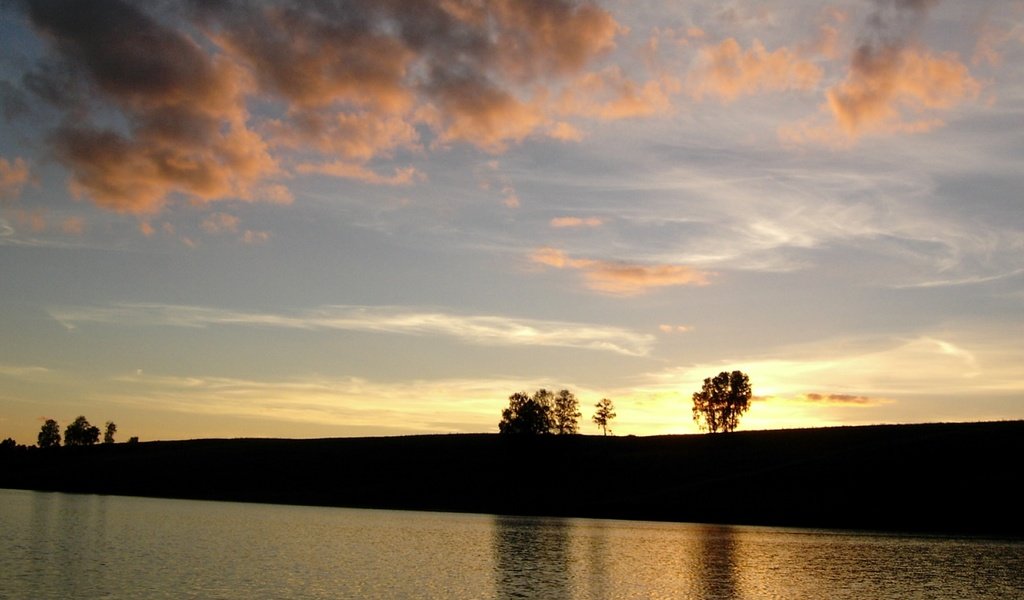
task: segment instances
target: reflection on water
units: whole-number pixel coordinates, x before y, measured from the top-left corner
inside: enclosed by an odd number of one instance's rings
[[[728,600],[741,597],[738,591],[737,574],[739,570],[736,554],[736,542],[732,528],[716,526],[701,526],[696,532],[698,539],[694,547],[696,553],[691,562],[694,566],[692,579],[701,597]]]
[[[0,598],[502,598],[656,598],[733,599],[816,598],[1024,598],[1024,542],[860,534],[846,532],[577,519],[529,518],[242,504],[36,493],[0,489]]]
[[[567,598],[571,596],[570,575],[571,559],[570,536],[571,523],[563,519],[550,519],[540,520],[499,516],[494,519],[495,570],[497,598],[535,598],[537,590],[543,590],[546,596],[553,598]]]

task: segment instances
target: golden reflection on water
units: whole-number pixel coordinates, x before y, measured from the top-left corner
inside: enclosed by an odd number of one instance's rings
[[[861,534],[848,532],[603,520],[540,518],[301,507],[53,494],[0,490],[0,529],[6,537],[0,549],[0,598],[58,597],[233,598],[496,598],[649,599],[954,598],[1024,598],[1024,541]]]

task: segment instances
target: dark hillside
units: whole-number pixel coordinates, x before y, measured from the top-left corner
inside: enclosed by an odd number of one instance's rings
[[[517,514],[526,514],[1011,535],[1024,535],[1019,487],[1024,449],[1024,422],[905,425],[747,432],[716,435],[637,437],[568,436],[518,439],[486,434],[304,440],[254,439],[157,442],[10,452],[0,457],[0,487],[75,492],[263,502]]]

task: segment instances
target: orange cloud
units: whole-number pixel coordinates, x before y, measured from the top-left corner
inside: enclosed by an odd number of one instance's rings
[[[316,107],[344,103],[379,111],[400,112],[411,105],[413,97],[403,80],[415,54],[403,41],[371,25],[376,16],[369,5],[346,7],[347,14],[325,7],[322,13],[314,7],[267,6],[263,8],[219,6],[204,7],[206,18],[214,21],[222,28],[213,38],[223,49],[250,67],[262,89],[282,95],[292,104],[304,107]]]
[[[555,217],[550,220],[549,225],[554,228],[564,228],[599,227],[604,224],[604,220],[596,217],[581,218],[577,217]]]
[[[644,265],[631,263],[572,258],[560,250],[549,247],[537,249],[530,257],[531,262],[558,269],[570,269],[582,271],[586,286],[591,290],[617,295],[636,295],[648,292],[651,288],[686,285],[708,285],[710,274],[685,265]]]
[[[699,99],[711,94],[728,103],[740,96],[763,91],[808,90],[815,88],[822,76],[822,70],[811,61],[801,57],[794,51],[784,47],[768,52],[760,41],[755,40],[749,49],[744,50],[734,38],[728,38],[716,46],[704,46],[700,52],[700,64],[691,74],[689,81],[692,94]]]
[[[29,169],[27,163],[21,157],[15,158],[13,162],[0,156],[0,200],[8,198],[15,198],[19,196],[24,186],[28,182],[29,176]]]
[[[869,15],[859,36],[861,42],[854,52],[845,79],[827,91],[824,115],[780,128],[779,134],[783,141],[796,143],[815,142],[836,145],[850,144],[862,135],[870,133],[916,133],[928,131],[945,124],[938,114],[978,96],[981,87],[958,57],[953,53],[936,54],[921,46],[917,39],[917,32],[935,2],[931,0],[892,0],[878,3]]]
[[[28,11],[33,27],[44,33],[63,65],[57,76],[81,78],[88,83],[58,88],[65,96],[54,101],[60,106],[88,106],[92,103],[75,95],[92,88],[125,118],[127,128],[115,130],[97,126],[78,108],[73,123],[58,128],[53,137],[55,154],[72,172],[71,189],[76,196],[87,196],[101,206],[120,212],[141,214],[158,212],[171,193],[180,193],[195,200],[206,201],[229,198],[260,199],[259,181],[279,171],[261,138],[248,128],[246,111],[241,99],[247,87],[244,73],[228,61],[209,54],[187,34],[155,20],[134,5],[115,2],[86,6],[72,1],[29,5]]]
[[[213,235],[224,233],[232,233],[237,231],[240,219],[236,216],[224,213],[213,213],[206,218],[200,225],[201,229],[208,234]]]
[[[400,116],[391,115],[383,116],[370,113],[332,113],[328,111],[305,110],[292,112],[287,119],[273,119],[263,127],[271,144],[294,149],[315,149],[325,154],[341,156],[349,160],[367,161],[377,156],[388,156],[397,148],[418,149],[418,135],[412,123]]]
[[[266,242],[271,236],[270,232],[262,231],[246,230],[243,234],[241,239],[244,243],[252,245],[259,244]]]
[[[638,117],[667,112],[671,111],[671,95],[678,92],[681,86],[677,79],[667,76],[649,80],[641,84],[634,81],[625,75],[620,67],[612,66],[598,72],[586,74],[579,78],[562,93],[556,107],[562,114],[584,116],[607,120],[613,120]]]
[[[505,150],[509,142],[520,142],[535,131],[546,121],[540,106],[523,102],[508,92],[483,79],[456,77],[438,82],[433,93],[434,103],[426,106],[418,114],[419,118],[438,132],[438,142],[442,144],[455,141],[468,142],[488,152],[499,153]]]
[[[583,139],[584,135],[577,127],[565,122],[556,122],[548,128],[546,135],[551,138],[568,142],[573,141],[579,141]]]
[[[289,202],[292,195],[275,178],[287,177],[276,152],[282,148],[314,151],[343,176],[381,183],[405,183],[412,172],[400,170],[391,178],[358,166],[401,149],[420,149],[425,133],[437,146],[460,141],[494,153],[537,133],[565,140],[581,137],[570,124],[554,122],[547,113],[548,88],[574,76],[615,45],[615,38],[624,30],[609,13],[590,0],[498,0],[482,3],[461,0],[331,3],[190,3],[159,8],[117,0],[95,5],[59,0],[19,5],[50,51],[24,80],[27,91],[48,102],[66,117],[51,137],[55,155],[70,171],[72,192],[112,211],[142,215],[156,214],[174,198],[198,203],[228,199]],[[636,101],[624,95],[603,112],[637,113]],[[249,110],[252,102],[277,114],[271,120]],[[307,170],[318,157],[303,156]],[[654,92],[639,89],[634,95],[641,98]],[[98,124],[117,122],[116,128]]]
[[[490,6],[500,26],[495,39],[495,45],[501,55],[500,62],[503,71],[521,80],[534,80],[538,75],[565,74],[576,72],[598,55],[613,48],[615,37],[623,29],[608,12],[590,2],[518,0],[496,0],[484,4]]]
[[[416,181],[423,179],[424,175],[413,167],[396,168],[392,175],[382,175],[362,165],[337,161],[332,163],[322,164],[301,164],[296,168],[299,173],[318,173],[346,179],[356,180],[365,183],[383,185],[410,185]]]
[[[869,131],[925,131],[942,122],[933,119],[906,120],[908,113],[918,115],[930,110],[948,109],[979,94],[980,86],[970,75],[966,66],[953,54],[936,55],[917,48],[905,48],[900,50],[862,51],[856,55],[846,80],[827,92],[827,105],[840,129],[850,137]]]

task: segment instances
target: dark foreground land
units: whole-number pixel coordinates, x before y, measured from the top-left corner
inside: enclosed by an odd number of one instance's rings
[[[487,434],[303,440],[259,439],[175,441],[41,450],[25,449],[0,455],[0,487],[54,491],[334,506],[797,526],[1012,536],[1024,536],[1024,500],[1019,493],[1024,455],[1024,421],[987,423],[906,425],[744,432],[730,434],[646,437],[565,436],[519,439]]]

